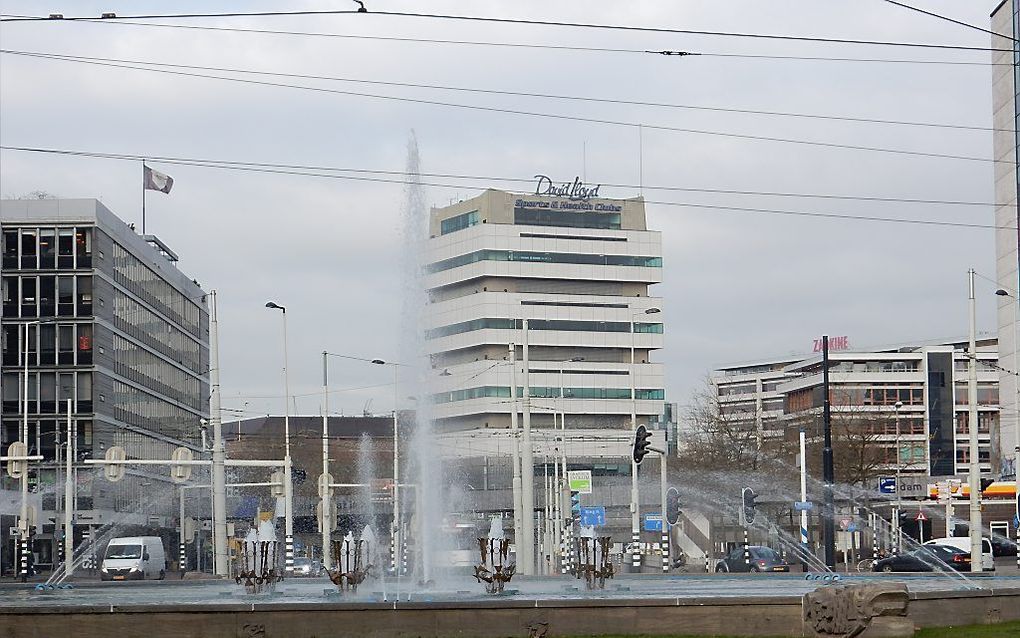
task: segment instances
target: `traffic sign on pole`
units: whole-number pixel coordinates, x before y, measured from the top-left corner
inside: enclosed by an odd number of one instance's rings
[[[171,465],[171,479],[177,483],[182,483],[187,481],[191,477],[192,467],[189,465]],[[191,449],[182,446],[175,449],[171,456],[171,461],[185,461],[189,462],[194,459],[194,455]]]
[[[24,473],[27,463],[25,460],[9,460],[7,466],[7,472],[10,477],[14,479],[20,479]],[[27,456],[27,448],[25,443],[20,441],[15,441],[10,444],[7,454],[8,457],[22,457]]]
[[[924,512],[919,510],[917,516],[916,514],[915,520],[919,522],[923,522],[928,520],[928,518],[924,513]]]
[[[107,464],[104,468],[104,473],[107,480],[111,482],[116,482],[121,480],[125,474],[125,466],[118,464]],[[106,461],[122,461],[126,459],[126,452],[124,448],[120,446],[112,446],[106,451],[105,458]]]

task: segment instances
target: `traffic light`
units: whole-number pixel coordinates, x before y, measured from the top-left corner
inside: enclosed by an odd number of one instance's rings
[[[635,463],[640,464],[649,451],[651,444],[650,440],[652,435],[644,425],[639,425],[635,432],[633,455],[633,459]]]
[[[574,517],[579,517],[581,511],[580,492],[576,491],[571,491],[570,496],[571,512]]]
[[[741,511],[741,524],[745,526],[753,524],[755,517],[757,504],[756,499],[758,495],[750,487],[744,487],[741,492],[741,500],[742,504]]]
[[[677,525],[681,514],[682,505],[678,489],[670,487],[666,493],[666,520],[669,525]]]

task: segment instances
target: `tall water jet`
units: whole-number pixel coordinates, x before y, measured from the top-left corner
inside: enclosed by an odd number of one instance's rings
[[[397,368],[395,397],[398,403],[401,397],[415,396],[416,403],[410,444],[402,448],[410,452],[411,481],[399,476],[399,486],[410,485],[410,489],[399,488],[400,504],[413,503],[415,528],[412,533],[415,542],[417,572],[419,581],[429,583],[433,578],[436,547],[440,537],[440,526],[445,510],[443,494],[445,479],[434,437],[431,400],[427,393],[420,390],[429,386],[430,363],[426,353],[423,315],[428,301],[424,280],[422,252],[427,235],[428,215],[421,175],[421,164],[416,136],[412,130],[408,144],[405,197],[403,209],[401,265],[404,285],[401,310],[400,361],[406,364]]]
[[[362,485],[361,492],[361,500],[358,513],[363,517],[366,528],[372,528],[378,524],[373,492],[373,481],[377,478],[374,454],[374,443],[367,433],[362,433],[358,445],[358,452],[356,467],[358,482]]]

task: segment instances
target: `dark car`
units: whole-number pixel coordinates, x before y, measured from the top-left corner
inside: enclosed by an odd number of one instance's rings
[[[1000,535],[993,535],[991,538],[991,543],[994,557],[1017,556],[1017,544],[1013,541]]]
[[[874,572],[921,572],[944,571],[949,568],[961,571],[971,571],[971,558],[969,553],[958,548],[946,545],[933,544],[924,546],[914,551],[888,557],[877,561],[872,568]]]
[[[745,560],[744,547],[737,547],[718,563],[716,567],[716,572],[790,572],[790,565],[777,551],[765,546],[749,546],[748,549],[750,561]]]

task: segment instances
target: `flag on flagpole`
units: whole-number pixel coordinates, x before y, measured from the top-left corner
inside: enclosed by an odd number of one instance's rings
[[[174,182],[173,178],[165,174],[155,170],[147,166],[143,165],[143,189],[150,190],[154,190],[169,194]]]

